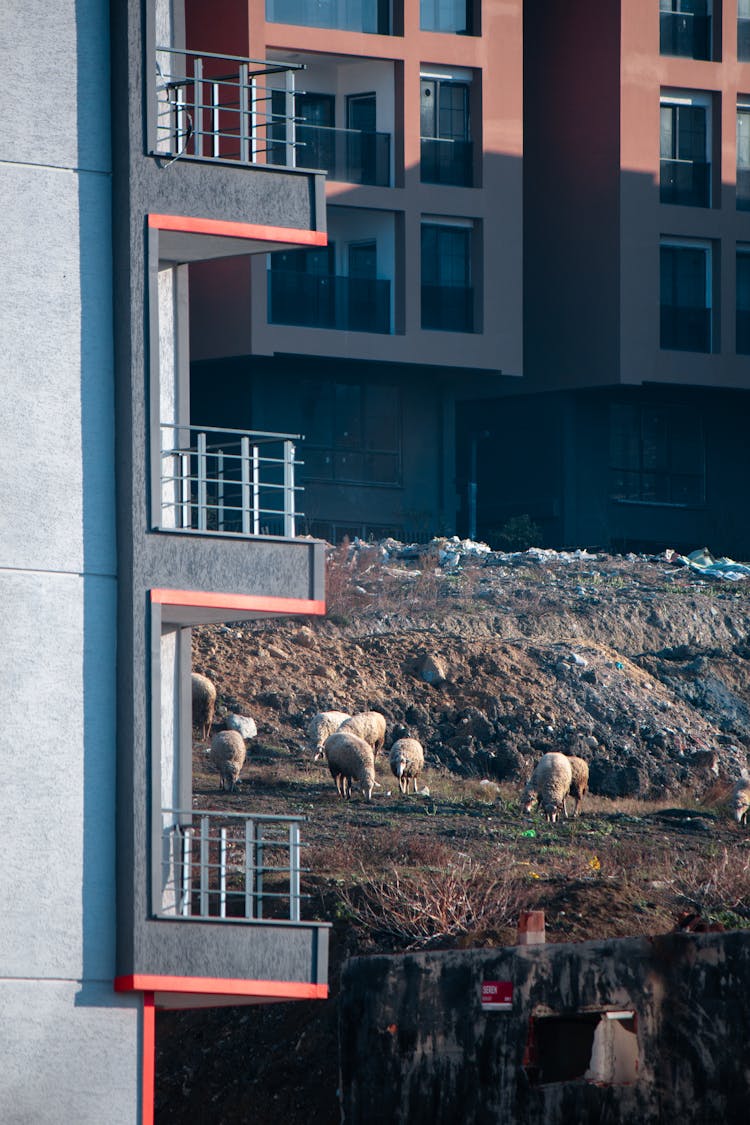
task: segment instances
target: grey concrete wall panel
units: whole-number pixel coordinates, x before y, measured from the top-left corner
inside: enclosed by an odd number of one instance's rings
[[[748,1081],[746,1045],[750,1008],[746,984],[750,970],[750,934],[744,931],[724,934],[678,934],[587,943],[353,959],[344,966],[340,1004],[340,1037],[343,1113],[348,1125],[378,1121],[408,1122],[412,1125],[453,1125],[457,1121],[538,1125],[559,1122],[595,1125],[605,1121],[660,1125],[665,1121],[740,1122],[747,1117]],[[635,1011],[638,1054],[637,1079],[626,1084],[573,1080],[537,1084],[523,1064],[531,1017],[606,1010]],[[481,987],[484,980],[513,983],[512,1011],[487,1012],[481,1008]]]
[[[115,573],[112,354],[110,185],[107,177],[62,171],[6,165],[0,167],[0,190],[4,211],[3,253],[0,257],[0,329],[3,341],[0,375],[3,387],[3,471],[0,475],[0,565],[40,569]],[[29,229],[40,231],[40,241],[32,246]]]
[[[0,1081],[0,1119],[4,1125],[106,1125],[136,1125],[140,1120],[139,1078],[141,1049],[137,999],[114,995],[111,982],[104,983],[0,981],[0,1056],[3,1060]]]
[[[150,920],[137,924],[132,964],[118,963],[118,974],[140,973],[184,977],[208,977],[232,980],[261,980],[310,983],[327,983],[328,926],[322,924],[222,923],[176,920]]]
[[[320,587],[324,572],[324,547],[322,543],[308,540],[287,541],[271,540],[260,541],[216,536],[201,536],[163,533],[147,536],[143,554],[143,594],[153,587],[161,587],[307,599],[323,597]]]
[[[0,670],[8,714],[14,717],[0,735],[7,779],[0,793],[0,822],[14,828],[4,836],[3,857],[5,880],[0,967],[0,976],[77,978],[82,976],[113,980],[114,971],[114,934],[115,680],[114,668],[116,591],[113,579],[0,571],[0,603],[3,607],[3,640]]]
[[[22,163],[108,172],[109,168],[109,54],[108,5],[98,0],[56,0],[52,4],[38,0],[5,0],[0,7],[0,38],[5,91],[12,91],[12,110],[3,113],[3,157]],[[10,198],[3,196],[5,206]]]

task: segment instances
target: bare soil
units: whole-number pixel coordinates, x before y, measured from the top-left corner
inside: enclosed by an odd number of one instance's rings
[[[383,547],[345,546],[330,553],[328,618],[207,627],[194,633],[194,669],[209,676],[219,688],[218,720],[227,710],[253,716],[258,726],[238,793],[221,793],[202,744],[194,746],[195,807],[305,815],[307,917],[332,922],[329,1001],[159,1014],[157,1021],[157,1119],[158,1123],[338,1123],[336,1001],[340,964],[353,953],[512,944],[519,909],[544,908],[549,942],[666,932],[680,925],[750,927],[750,836],[730,818],[725,803],[733,781],[750,763],[750,583],[710,584],[660,559],[543,553],[472,555],[441,567],[440,544],[414,551]],[[422,741],[428,762],[417,794],[402,797],[382,755],[373,802],[339,800],[324,762],[314,762],[305,737],[305,725],[318,709],[356,711],[375,708],[387,716],[390,738],[406,732]],[[552,826],[521,814],[520,791],[539,755],[550,748],[579,753],[589,761],[592,785],[580,818]],[[436,919],[416,934],[400,903],[387,900],[382,891],[398,871],[406,891],[428,887],[422,918]],[[447,919],[435,886],[448,881],[472,902],[463,917]],[[427,682],[428,656],[444,671],[444,682]]]

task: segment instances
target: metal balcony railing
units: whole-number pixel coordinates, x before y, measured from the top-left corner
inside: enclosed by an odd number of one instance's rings
[[[353,278],[348,276],[310,274],[299,271],[271,268],[268,273],[268,317],[270,323],[307,327],[330,328],[348,331],[366,331],[386,334],[390,332],[390,281],[383,279]]]
[[[295,150],[294,85],[296,71],[303,68],[298,64],[285,64],[163,47],[156,47],[156,133],[155,154],[171,159],[182,157],[232,161],[246,164],[271,162],[289,167],[296,166]],[[282,115],[272,110],[272,94],[281,89],[286,96],[283,100],[285,111]],[[269,136],[274,125],[284,130],[284,144],[274,143],[271,157]]]
[[[190,426],[164,422],[161,426],[161,529],[203,532],[211,531],[245,536],[272,535],[295,537],[297,515],[295,497],[302,487],[295,485],[295,467],[301,463],[295,459],[295,442],[301,436]]]
[[[474,331],[474,292],[473,287],[421,285],[421,329],[469,332]]]
[[[301,854],[300,827],[304,817],[251,815],[210,810],[202,811],[169,808],[162,810],[161,903],[156,909],[164,916],[219,921],[248,922],[269,919],[296,922],[301,921]]]
[[[305,167],[325,170],[331,180],[379,186],[388,186],[390,182],[390,134],[349,129],[341,129],[305,124],[303,119],[298,117],[296,124],[297,162]],[[280,163],[284,161],[276,158],[276,145],[282,155],[285,141],[269,141],[269,161]]]
[[[703,60],[711,59],[711,20],[710,16],[687,12],[662,12],[660,14],[660,53],[664,55],[685,57]]]
[[[710,178],[711,166],[708,162],[661,158],[660,163],[660,202],[673,204],[706,207],[710,206]]]
[[[420,177],[422,182],[458,186],[473,186],[473,145],[472,141],[443,138],[423,138],[421,140]]]

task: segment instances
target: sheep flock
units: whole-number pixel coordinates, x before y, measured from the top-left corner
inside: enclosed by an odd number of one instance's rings
[[[372,801],[374,788],[383,786],[377,779],[376,765],[379,753],[386,749],[390,737],[387,718],[379,711],[371,710],[353,713],[338,710],[328,710],[315,713],[306,724],[306,748],[313,761],[325,761],[339,796],[347,800],[358,790],[366,802]],[[257,726],[251,718],[227,713],[219,723],[214,723],[217,689],[206,676],[192,673],[193,728],[204,742],[210,738],[207,754],[220,779],[220,789],[234,793],[246,760],[248,742],[257,735]],[[583,758],[559,751],[548,751],[538,760],[521,794],[521,810],[531,816],[536,806],[550,825],[562,820],[579,816],[589,782],[589,765]],[[388,764],[401,796],[407,796],[411,782],[413,794],[417,794],[419,780],[425,768],[425,753],[422,744],[401,726],[392,727]],[[728,802],[729,810],[739,826],[747,827],[750,810],[750,780],[743,776],[735,784]]]

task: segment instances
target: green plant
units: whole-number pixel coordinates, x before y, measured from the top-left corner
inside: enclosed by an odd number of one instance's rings
[[[496,549],[507,551],[521,551],[533,546],[539,546],[542,538],[542,528],[534,522],[527,513],[509,518],[499,529],[489,529],[487,536],[491,546]]]

